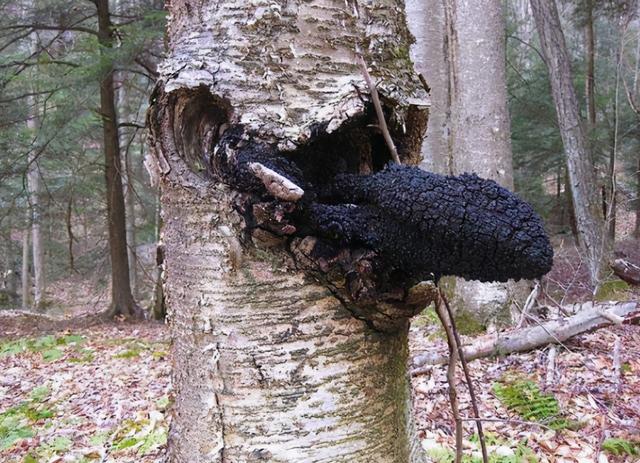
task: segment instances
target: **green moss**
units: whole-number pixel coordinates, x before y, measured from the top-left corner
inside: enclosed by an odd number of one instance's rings
[[[602,449],[607,452],[617,456],[622,456],[626,455],[631,456],[635,456],[640,455],[640,442],[633,442],[625,439],[617,438],[609,438],[604,441],[602,445]]]
[[[41,386],[32,390],[29,395],[29,399],[0,413],[0,451],[10,448],[22,440],[28,438],[35,436],[36,432],[34,427],[43,425],[54,416],[54,412],[43,403],[48,399],[50,392],[49,388],[45,386]]]
[[[465,310],[456,312],[454,316],[455,321],[458,332],[463,335],[474,335],[484,333],[486,330],[486,326],[483,325],[473,314]]]
[[[439,326],[440,324],[439,318],[435,311],[435,307],[432,302],[426,309],[416,316],[411,319],[412,326],[420,327],[431,326]]]
[[[594,298],[598,301],[622,300],[626,294],[630,287],[627,283],[621,280],[615,279],[617,280],[610,280],[603,283],[599,288]]]
[[[78,349],[81,344],[85,342],[85,337],[71,334],[57,337],[49,335],[38,338],[26,339],[21,339],[14,341],[8,341],[0,343],[0,357],[7,356],[18,355],[25,352],[37,352],[41,353],[44,361],[51,362],[60,359],[64,354],[64,350],[70,347]]]
[[[546,425],[553,429],[559,430],[575,426],[575,423],[570,421],[563,417],[557,400],[553,394],[543,393],[535,382],[529,379],[517,376],[513,377],[504,376],[501,381],[493,385],[493,391],[497,398],[510,410],[516,413],[525,420],[538,422]]]

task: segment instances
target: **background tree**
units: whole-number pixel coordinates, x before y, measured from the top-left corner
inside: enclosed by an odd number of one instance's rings
[[[578,102],[573,84],[569,58],[555,2],[548,0],[532,0],[531,4],[536,23],[545,60],[549,70],[552,92],[554,97],[560,130],[566,155],[569,177],[571,182],[574,206],[580,243],[585,252],[592,282],[596,285],[601,280],[604,267],[609,254],[609,245],[607,237],[604,233],[604,223],[602,215],[598,208],[599,203],[594,175],[582,123],[580,119]]]
[[[514,188],[510,132],[510,120],[507,105],[503,5],[499,0],[477,4],[453,1],[428,1],[428,10],[419,2],[409,5],[411,22],[415,21],[412,30],[417,34],[418,44],[413,47],[419,70],[423,71],[431,90],[432,107],[430,113],[430,122],[423,150],[427,167],[446,174],[460,174],[466,172],[474,172],[483,177],[493,179],[510,189]],[[517,297],[516,286],[497,283],[483,283],[451,279],[449,285],[455,293],[454,306],[458,311],[472,314],[482,323],[495,323],[497,319],[508,320],[512,300]]]

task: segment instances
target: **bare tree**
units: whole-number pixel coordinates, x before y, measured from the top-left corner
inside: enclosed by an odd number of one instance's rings
[[[100,84],[100,108],[102,119],[105,162],[105,175],[107,191],[107,219],[111,264],[112,290],[111,313],[115,315],[121,315],[125,317],[139,317],[143,315],[133,298],[131,289],[126,234],[125,205],[122,180],[122,168],[120,142],[118,132],[118,121],[115,103],[114,70],[112,66],[105,74]],[[106,49],[112,47],[114,39],[108,0],[96,0],[96,4],[98,19],[98,39],[102,47]]]
[[[598,285],[608,257],[610,245],[604,229],[604,221],[600,210],[597,185],[583,126],[579,116],[579,106],[572,80],[570,61],[555,2],[554,0],[530,0],[544,56],[549,72],[552,94],[555,102],[559,125],[565,151],[580,244],[584,251],[586,261],[589,267],[592,284]]]

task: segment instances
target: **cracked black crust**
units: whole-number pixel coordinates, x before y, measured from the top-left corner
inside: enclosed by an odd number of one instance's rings
[[[272,145],[253,141],[239,125],[226,131],[206,161],[211,175],[216,179],[243,193],[239,207],[245,219],[245,229],[253,241],[270,247],[279,246],[290,252],[297,264],[356,305],[354,310],[377,325],[398,326],[422,308],[432,295],[411,295],[411,290],[418,282],[452,275],[483,281],[500,281],[539,278],[551,269],[553,252],[540,218],[527,203],[493,181],[470,174],[443,176],[402,165],[390,165],[375,173],[363,175],[348,172],[355,168],[342,160],[339,152],[282,154]],[[258,162],[290,180],[304,190],[302,198],[294,202],[281,201],[271,196],[249,168],[251,162]],[[379,307],[387,307],[390,316],[380,314]]]
[[[399,266],[415,277],[424,279],[449,275],[454,275],[473,280],[488,281],[505,281],[509,279],[534,279],[546,274],[552,267],[553,251],[540,218],[527,203],[492,180],[483,179],[474,174],[464,174],[460,176],[443,176],[408,166],[390,165],[384,170],[368,176],[341,174],[337,176],[328,195],[321,199],[335,203],[348,203],[352,205],[317,208],[311,216],[321,233],[343,240],[348,244],[361,244],[379,251],[391,265]]]

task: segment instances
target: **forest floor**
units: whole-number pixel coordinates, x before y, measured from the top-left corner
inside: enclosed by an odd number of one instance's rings
[[[31,329],[0,331],[0,463],[117,462],[161,462],[166,446],[168,419],[166,414],[171,402],[169,335],[166,325],[151,322],[132,324],[114,322],[89,328],[44,335]],[[640,462],[640,327],[623,325],[579,336],[556,348],[556,363],[550,367],[549,346],[527,353],[474,361],[470,365],[482,419],[491,420],[484,423],[492,463],[593,463]],[[439,366],[413,379],[417,426],[423,447],[433,462],[453,462],[454,424],[449,404],[446,366]],[[557,244],[554,270],[546,277],[541,304],[566,304],[593,298],[590,289],[583,284],[586,274],[575,246]],[[411,328],[410,344],[413,354],[444,345],[444,337],[431,308]],[[640,300],[639,291],[612,278],[596,300]],[[464,422],[466,463],[481,462],[473,421]],[[460,370],[457,377],[462,417],[472,417],[469,398]],[[77,304],[69,304],[66,316],[99,309],[99,304]],[[640,263],[640,248],[630,241],[620,251]],[[80,299],[72,284],[61,285],[59,299]],[[615,375],[613,347],[617,337],[621,345],[620,376]]]
[[[548,362],[550,347],[522,354],[513,354],[500,358],[477,360],[469,364],[479,408],[479,417],[491,420],[483,423],[492,462],[503,463],[529,462],[572,463],[640,462],[640,327],[626,325],[579,336],[558,347],[554,366]],[[423,447],[434,461],[444,463],[453,462],[454,434],[455,425],[449,402],[446,366],[437,366],[427,373],[413,378],[414,401],[419,432]],[[439,328],[423,327],[412,329],[412,348],[413,352],[432,349],[435,337],[440,342]],[[482,462],[474,421],[465,421],[464,426],[464,448],[469,462]],[[456,377],[461,417],[474,417],[462,372],[458,367]],[[622,360],[619,380],[614,373],[613,348],[616,336],[620,339]]]
[[[159,461],[164,452],[168,426],[165,412],[170,402],[170,364],[168,360],[168,330],[163,324],[149,322],[140,324],[113,323],[73,332],[64,332],[46,336],[24,337],[21,332],[4,333],[5,338],[0,341],[0,462],[14,463],[95,462],[136,462],[147,463]]]
[[[69,333],[31,337],[14,332],[0,342],[0,462],[32,463],[37,462],[160,462],[165,448],[168,424],[165,413],[170,403],[170,373],[168,333],[166,326],[154,323],[131,324],[113,323]],[[499,421],[484,422],[492,463],[545,462],[570,463],[639,462],[640,441],[640,327],[622,326],[580,336],[558,348],[555,366],[548,382],[548,348],[496,359],[477,360],[470,364],[482,417]],[[452,462],[454,425],[448,401],[446,367],[441,365],[414,379],[414,394],[419,434],[423,446],[434,462]],[[434,342],[444,342],[437,327],[426,325],[412,329],[412,350],[417,351],[433,347]],[[469,462],[479,462],[479,447],[473,423],[465,422],[464,450]],[[616,336],[620,338],[623,358],[621,376],[618,383],[613,371],[612,348]],[[472,417],[467,390],[458,371],[461,416]],[[510,408],[502,391],[524,394],[523,401]],[[526,408],[527,404],[537,404],[539,408]]]

